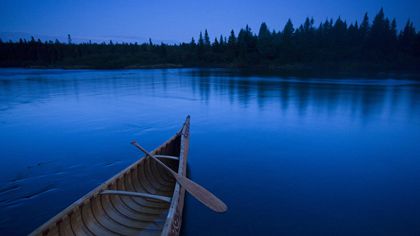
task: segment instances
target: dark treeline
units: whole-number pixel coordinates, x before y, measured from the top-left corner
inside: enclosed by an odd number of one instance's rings
[[[316,26],[313,19],[307,18],[303,24],[296,28],[290,19],[281,31],[270,30],[266,24],[262,23],[257,35],[247,26],[236,34],[232,30],[229,36],[221,36],[211,40],[207,30],[200,34],[197,40],[193,38],[191,42],[173,45],[147,43],[140,44],[134,43],[90,43],[72,44],[70,36],[67,43],[56,41],[42,42],[33,38],[29,41],[23,40],[16,42],[4,42],[0,40],[0,67],[69,67],[92,68],[127,68],[160,66],[164,67],[177,66],[255,67],[289,68],[312,67],[339,68],[348,68],[386,70],[417,69],[420,65],[420,32],[416,31],[412,22],[408,21],[402,30],[397,30],[397,24],[395,19],[389,20],[381,9],[371,22],[366,14],[360,23],[356,22],[349,24],[340,18],[336,20],[327,20]]]

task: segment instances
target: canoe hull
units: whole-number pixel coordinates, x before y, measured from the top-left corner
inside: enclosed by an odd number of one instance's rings
[[[75,202],[34,231],[29,235],[178,235],[181,228],[185,191],[165,169],[150,158],[143,157]],[[179,160],[161,158],[161,161],[181,175],[186,176],[187,161],[189,145],[189,116],[182,129],[166,142],[150,153],[156,155],[179,156]],[[121,195],[106,195],[101,193],[105,190],[132,192],[137,192],[162,196],[172,198],[170,203],[154,199]]]

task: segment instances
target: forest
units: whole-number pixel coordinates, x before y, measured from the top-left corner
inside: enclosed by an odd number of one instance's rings
[[[362,70],[385,71],[418,70],[420,66],[420,32],[416,31],[412,21],[408,20],[403,28],[397,30],[397,23],[395,19],[388,19],[382,8],[371,21],[367,12],[360,22],[348,23],[339,17],[335,20],[331,19],[326,20],[316,25],[313,18],[306,18],[304,23],[296,27],[289,18],[282,30],[277,31],[270,28],[263,22],[256,34],[247,26],[236,33],[232,30],[228,36],[220,36],[210,39],[209,32],[205,30],[199,34],[198,38],[192,38],[190,42],[175,44],[154,44],[151,39],[146,43],[115,43],[111,41],[100,43],[72,43],[70,34],[67,42],[53,41],[42,41],[33,37],[29,40],[21,39],[16,42],[0,40],[0,67],[94,68],[100,69],[172,67],[244,67],[296,69],[309,68],[326,68],[330,70]]]

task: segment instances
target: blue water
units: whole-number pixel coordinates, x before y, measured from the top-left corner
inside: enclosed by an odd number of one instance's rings
[[[162,143],[179,129],[187,115],[191,114],[191,141],[189,161],[190,177],[213,192],[228,204],[229,211],[222,215],[211,212],[191,197],[187,197],[183,225],[183,235],[420,235],[420,81],[388,77],[379,79],[359,78],[303,78],[272,76],[238,75],[220,70],[201,71],[196,69],[91,71],[87,70],[52,70],[0,69],[0,235],[19,235],[26,234],[96,186],[136,160],[141,155],[128,143],[134,138],[150,150]]]

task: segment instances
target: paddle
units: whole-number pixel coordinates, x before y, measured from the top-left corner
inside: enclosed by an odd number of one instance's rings
[[[151,154],[137,143],[135,140],[130,143],[135,146],[148,156],[154,160],[167,170],[176,180],[182,187],[199,201],[206,206],[216,212],[221,213],[227,211],[227,206],[218,198],[210,192],[201,186],[186,177],[182,176],[175,172],[173,170]]]

